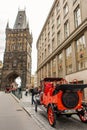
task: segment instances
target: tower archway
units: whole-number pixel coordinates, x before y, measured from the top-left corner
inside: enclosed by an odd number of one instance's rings
[[[18,73],[14,72],[10,73],[6,76],[5,81],[6,81],[4,85],[5,87],[5,88],[9,86],[12,87],[17,87],[15,88],[21,87],[21,80],[22,82],[20,75]]]

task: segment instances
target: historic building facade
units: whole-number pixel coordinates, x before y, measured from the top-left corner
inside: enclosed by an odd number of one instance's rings
[[[45,23],[39,36],[37,42],[37,60],[38,58],[37,65],[37,70],[38,86],[39,84],[41,79],[42,79],[45,77],[62,77],[68,80],[68,82],[70,82],[74,79],[78,79],[78,82],[81,83],[87,83],[87,12],[87,1],[85,0],[55,0],[49,13]],[[87,89],[86,88],[84,92],[84,96],[87,100]]]
[[[13,29],[9,28],[9,24],[7,22],[6,33],[6,43],[4,57],[2,72],[2,80],[1,84],[2,88],[5,87],[7,86],[5,85],[10,85],[16,81],[14,80],[18,77],[22,78],[21,79],[21,87],[24,88],[27,86],[25,85],[29,85],[31,81],[31,59],[32,43],[32,34],[30,34],[29,29],[28,20],[27,22],[26,14],[25,10],[19,10],[17,15],[15,23]]]

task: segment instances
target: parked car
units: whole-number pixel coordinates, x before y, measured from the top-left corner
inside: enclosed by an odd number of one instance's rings
[[[35,101],[35,110],[37,113],[37,108],[39,105],[41,109],[41,105],[42,106],[46,109],[47,113],[48,120],[50,125],[53,126],[57,125],[56,124],[56,119],[57,119],[56,117],[60,115],[66,115],[67,117],[71,117],[71,115],[75,114],[79,116],[80,120],[85,123],[87,123],[87,105],[84,101],[83,103],[83,89],[87,87],[87,84],[78,84],[78,82],[75,78],[75,80],[72,81],[74,82],[68,83],[65,79],[61,78],[44,78],[42,82],[41,81],[42,85],[42,90],[40,94],[36,96]]]

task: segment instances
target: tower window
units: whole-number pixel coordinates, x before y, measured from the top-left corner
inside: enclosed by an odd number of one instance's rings
[[[13,67],[16,67],[17,65],[17,60],[14,60],[13,63]]]
[[[22,18],[22,15],[20,13],[20,18]]]

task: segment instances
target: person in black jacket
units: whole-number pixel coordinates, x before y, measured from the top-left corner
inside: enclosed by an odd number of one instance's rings
[[[34,102],[35,105],[34,95],[38,93],[38,89],[33,87],[32,87],[30,91],[32,95],[31,96],[31,102],[32,106]]]

